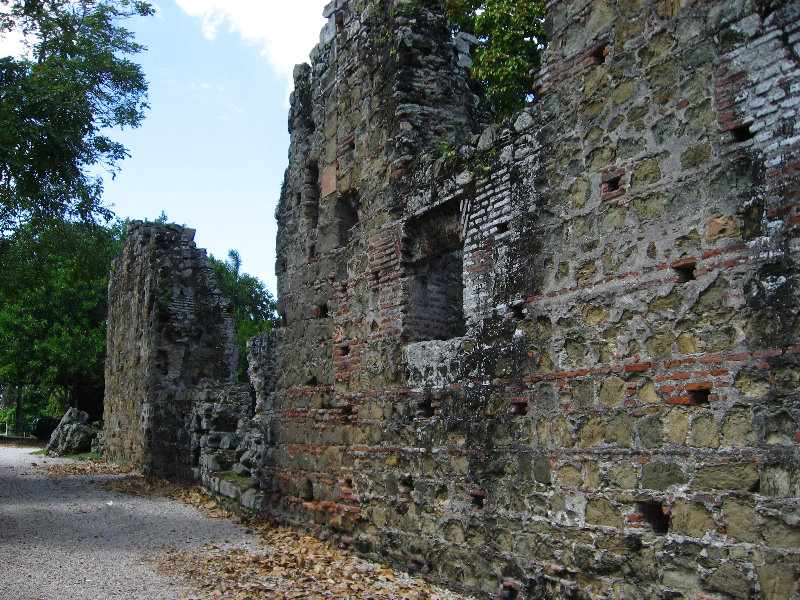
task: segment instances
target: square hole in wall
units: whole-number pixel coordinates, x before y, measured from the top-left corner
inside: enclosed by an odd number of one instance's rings
[[[752,139],[755,135],[750,129],[751,124],[743,124],[732,128],[730,131],[734,141],[740,143]]]
[[[695,278],[696,261],[693,257],[676,261],[672,263],[671,267],[677,278],[677,283],[683,283],[697,279]]]
[[[643,516],[645,521],[650,527],[654,533],[661,534],[665,534],[669,531],[670,516],[664,512],[662,503],[654,501],[644,501],[642,502],[637,502],[636,507],[637,512]]]

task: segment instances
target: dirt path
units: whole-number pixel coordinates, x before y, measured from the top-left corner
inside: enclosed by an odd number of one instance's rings
[[[249,548],[258,544],[257,536],[246,533],[246,528],[229,520],[206,518],[195,508],[174,500],[158,497],[146,498],[102,489],[96,484],[109,476],[50,477],[33,465],[52,465],[71,461],[30,455],[35,448],[0,445],[0,600],[87,600],[126,599],[170,600],[193,595],[191,590],[177,583],[175,579],[158,574],[152,561],[142,561],[143,557],[167,556],[169,552],[202,551],[207,544],[225,547]]]
[[[102,466],[32,455],[34,448],[0,445],[0,600],[179,600],[292,600],[472,600],[395,571],[388,566],[358,559],[302,533],[269,524],[245,526],[199,492],[135,475],[101,475]],[[184,498],[184,502],[164,496]]]

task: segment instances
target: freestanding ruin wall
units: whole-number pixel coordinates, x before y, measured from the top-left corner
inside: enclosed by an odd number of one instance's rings
[[[133,221],[128,226],[126,242],[121,254],[114,264],[109,286],[109,302],[104,431],[107,458],[139,464],[148,472],[185,479],[196,478],[200,455],[200,435],[209,428],[195,412],[200,403],[221,403],[228,389],[236,389],[237,349],[234,340],[230,303],[220,295],[210,264],[204,250],[197,249],[193,241],[194,231],[179,226]],[[239,412],[247,407],[246,402],[230,423],[228,428],[235,430]]]
[[[482,128],[486,118],[466,82],[470,38],[448,39],[438,2],[338,2],[326,8],[329,21],[310,67],[298,67],[292,106],[290,164],[279,207],[278,273],[281,332],[265,510],[286,520],[335,531],[343,543],[445,583],[504,597],[794,598],[800,543],[799,473],[797,214],[800,74],[797,3],[650,1],[551,2],[549,9],[550,40],[534,103],[498,127]]]

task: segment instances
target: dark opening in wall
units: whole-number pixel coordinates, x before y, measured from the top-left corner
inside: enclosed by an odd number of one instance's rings
[[[299,494],[300,498],[306,501],[314,501],[313,484],[309,477],[305,477],[301,483],[299,487]]]
[[[502,586],[499,596],[500,600],[514,600],[518,597],[519,591],[519,585],[508,582],[504,582]]]
[[[515,320],[520,320],[524,318],[524,309],[525,305],[524,301],[511,306],[509,312],[507,316]]]
[[[344,195],[337,198],[334,207],[334,216],[338,229],[338,247],[346,246],[349,242],[355,226],[359,222],[358,211],[359,201],[358,194],[352,193],[353,194]]]
[[[407,507],[406,505],[412,502],[412,498],[411,494],[414,489],[413,477],[409,475],[399,477],[397,490],[398,498],[397,511],[401,514],[405,514]]]
[[[437,411],[441,404],[440,400],[434,400],[431,396],[427,396],[417,401],[415,409],[415,416],[418,418],[431,418],[436,415]]]
[[[619,190],[621,181],[621,175],[619,175],[610,178],[603,182],[603,192],[606,193],[615,191]]]
[[[707,389],[703,388],[699,389],[688,390],[688,393],[691,399],[691,404],[696,405],[704,404],[708,404],[710,400],[710,388]]]
[[[690,281],[695,280],[695,274],[696,262],[694,258],[686,258],[688,259],[683,259],[673,262],[671,266],[677,278],[677,283],[684,283]]]
[[[636,509],[644,518],[653,531],[658,534],[664,534],[668,532],[670,519],[668,514],[664,513],[662,503],[653,501],[645,501],[636,503]]]
[[[345,421],[349,421],[353,419],[355,412],[353,405],[349,403],[344,403],[337,406],[339,413]]]
[[[507,222],[501,222],[496,225],[496,233],[499,234],[505,233],[509,231],[509,223]]]
[[[515,402],[509,402],[507,408],[507,413],[515,415],[525,415],[528,411],[528,402],[513,401]]]
[[[606,53],[607,45],[601,45],[596,48],[591,52],[590,59],[590,65],[592,64],[597,65],[602,64],[605,62],[607,51]]]
[[[398,495],[408,497],[410,500],[410,495],[414,488],[413,477],[410,475],[406,475],[399,478],[398,487]]]
[[[324,318],[328,316],[328,307],[326,303],[315,306],[313,309],[313,314],[315,318]]]
[[[319,171],[317,161],[310,158],[305,167],[305,174],[301,192],[301,215],[304,230],[316,229],[318,223],[319,215],[320,188],[319,185]]]
[[[750,129],[751,124],[743,124],[738,126],[731,129],[730,131],[735,142],[743,142],[752,139],[755,135]]]
[[[350,346],[348,345],[343,345],[339,347],[339,355],[341,356],[345,356],[349,355],[350,351]]]
[[[315,258],[316,254],[316,245],[317,244],[313,243],[308,246],[307,251],[307,259],[311,259]]]
[[[485,506],[485,499],[486,501],[485,493],[481,491],[470,491],[471,504],[474,510],[483,510]]]
[[[403,243],[403,262],[407,276],[406,285],[407,297],[405,326],[411,341],[444,340],[464,335],[466,330],[463,307],[463,245],[457,202],[449,202],[411,220],[407,223]]]

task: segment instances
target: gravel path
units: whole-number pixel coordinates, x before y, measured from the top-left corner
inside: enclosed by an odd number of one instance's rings
[[[201,551],[206,544],[227,547],[249,548],[257,546],[258,537],[247,533],[244,526],[226,519],[214,519],[203,516],[197,509],[181,502],[160,497],[147,498],[101,489],[96,483],[114,476],[89,476],[51,477],[36,469],[35,464],[50,465],[72,461],[31,455],[36,448],[0,445],[0,600],[171,600],[192,595],[192,591],[156,572],[154,564],[142,557],[166,556],[169,552]]]

